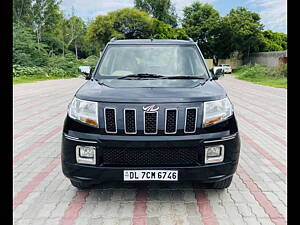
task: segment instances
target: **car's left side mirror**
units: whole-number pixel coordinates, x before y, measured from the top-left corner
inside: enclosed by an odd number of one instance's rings
[[[218,68],[215,72],[213,70],[212,73],[212,78],[213,80],[217,80],[219,77],[220,76],[224,75],[224,70],[222,68]]]

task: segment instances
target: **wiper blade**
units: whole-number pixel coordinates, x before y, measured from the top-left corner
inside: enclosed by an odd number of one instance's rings
[[[157,74],[141,73],[137,73],[139,74],[131,74],[127,75],[117,78],[118,79],[125,79],[136,78],[140,79],[138,78],[164,78],[165,76]]]
[[[104,80],[99,80],[96,78],[94,78],[95,82],[96,80],[99,85],[103,85],[109,87],[102,81]]]
[[[206,79],[206,77],[200,76],[166,76],[162,79]]]

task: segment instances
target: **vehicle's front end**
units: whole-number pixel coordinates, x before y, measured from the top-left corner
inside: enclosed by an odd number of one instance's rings
[[[73,185],[81,188],[107,181],[129,182],[150,181],[169,181],[173,182],[190,181],[197,181],[214,184],[214,188],[224,188],[229,186],[238,163],[240,147],[240,139],[232,105],[222,87],[210,80],[200,78],[186,79],[169,77],[136,79],[131,77],[127,79],[115,79],[107,76],[107,80],[98,80],[100,79],[91,79],[76,94],[69,106],[68,114],[65,120],[62,141],[62,168],[65,175],[72,181]]]
[[[230,65],[222,65],[222,67],[224,71],[224,73],[231,74],[232,73],[232,69]]]

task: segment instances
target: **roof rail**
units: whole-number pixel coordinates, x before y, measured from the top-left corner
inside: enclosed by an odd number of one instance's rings
[[[189,38],[186,39],[190,41],[193,42],[195,41],[193,39],[189,37]]]
[[[118,38],[116,37],[114,37],[109,41],[112,42],[116,40],[118,40]]]

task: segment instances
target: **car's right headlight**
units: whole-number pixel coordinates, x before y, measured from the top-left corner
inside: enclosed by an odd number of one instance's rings
[[[220,100],[204,102],[203,119],[203,127],[206,127],[223,121],[230,117],[233,113],[233,106],[228,98],[228,97],[225,98]]]
[[[94,127],[99,127],[98,120],[98,103],[96,102],[88,101],[79,99],[75,97],[74,97],[68,108],[68,115],[73,119],[81,122]]]

